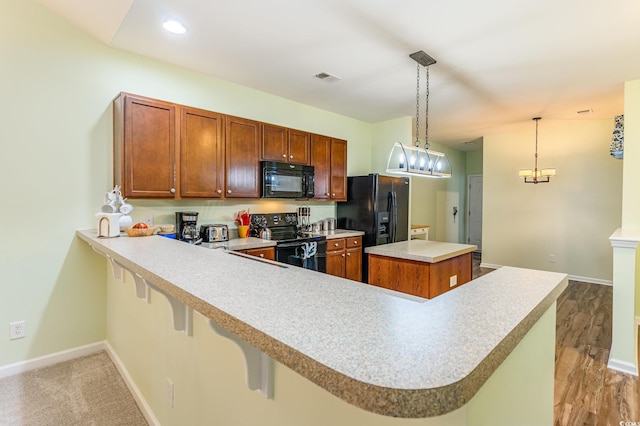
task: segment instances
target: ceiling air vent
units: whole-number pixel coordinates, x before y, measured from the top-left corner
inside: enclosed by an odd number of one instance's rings
[[[335,75],[325,72],[321,72],[319,73],[314,75],[315,78],[328,82],[333,82],[341,80],[341,78]]]

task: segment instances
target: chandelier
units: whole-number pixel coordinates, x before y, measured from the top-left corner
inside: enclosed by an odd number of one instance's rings
[[[518,175],[523,178],[525,183],[531,183],[535,184],[542,183],[548,183],[551,177],[556,175],[556,168],[547,168],[539,170],[538,167],[538,123],[541,117],[534,117],[533,119],[536,124],[535,149],[534,169],[521,169]]]
[[[428,135],[429,91],[429,66],[435,64],[436,60],[431,57],[422,50],[409,55],[417,63],[416,106],[416,121],[415,140],[413,146],[396,142],[393,146],[389,155],[386,171],[389,173],[434,178],[451,178],[450,162],[444,153],[431,150]],[[420,147],[419,136],[419,130],[420,122],[419,118],[420,102],[420,75],[421,67],[425,68],[426,91],[425,98],[425,140],[424,147]]]

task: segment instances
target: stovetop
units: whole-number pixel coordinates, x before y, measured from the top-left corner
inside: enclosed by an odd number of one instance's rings
[[[324,236],[311,235],[301,230],[298,223],[298,215],[294,212],[289,212],[285,213],[253,214],[251,219],[250,230],[250,235],[258,237],[261,229],[267,227],[271,232],[271,240],[281,243],[298,241],[302,242],[307,241],[318,241],[326,239]]]

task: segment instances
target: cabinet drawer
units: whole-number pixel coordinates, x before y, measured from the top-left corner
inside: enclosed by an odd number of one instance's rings
[[[271,260],[275,260],[275,250],[272,246],[267,248],[259,248],[255,249],[237,250],[239,252],[258,257]]]
[[[345,247],[345,241],[344,237],[339,239],[333,239],[327,240],[327,248],[326,246],[327,251],[343,250]]]
[[[360,236],[356,237],[352,237],[346,238],[346,246],[347,248],[360,247],[362,246],[362,238],[363,237]]]

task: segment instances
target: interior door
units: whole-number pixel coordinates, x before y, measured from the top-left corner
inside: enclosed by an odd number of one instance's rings
[[[478,251],[482,251],[482,209],[483,187],[483,175],[468,175],[468,203],[467,240],[468,244],[472,244],[478,246]]]

